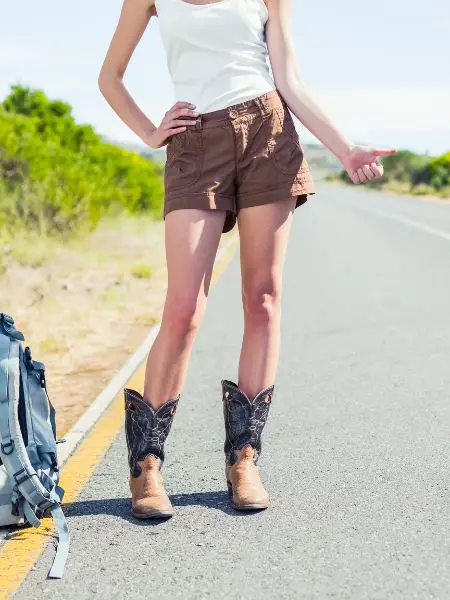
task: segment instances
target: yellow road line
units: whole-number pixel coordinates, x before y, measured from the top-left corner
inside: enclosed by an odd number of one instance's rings
[[[92,474],[123,426],[124,421],[123,398],[122,391],[115,398],[109,407],[83,440],[77,449],[67,461],[62,471],[61,484],[66,491],[64,499],[65,506],[74,502],[88,482]],[[0,600],[8,600],[15,591],[17,591],[31,569],[39,558],[49,540],[54,539],[55,531],[52,518],[45,518],[38,529],[30,528],[16,530],[0,549]],[[214,270],[212,281],[213,286],[225,269],[231,258],[236,247],[234,242],[227,250]],[[134,389],[142,389],[144,383],[145,363],[137,369],[126,385]]]
[[[213,286],[224,271],[232,257],[236,248],[238,238],[236,233],[232,240],[230,240],[230,245],[225,251],[219,263],[215,267],[212,275],[211,284]]]

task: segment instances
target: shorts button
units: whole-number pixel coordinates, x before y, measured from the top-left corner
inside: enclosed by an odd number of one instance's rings
[[[230,110],[229,112],[229,116],[232,118],[236,118],[237,116],[237,111],[233,110]]]

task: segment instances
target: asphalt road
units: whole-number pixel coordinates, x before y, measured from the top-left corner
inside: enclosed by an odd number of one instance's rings
[[[176,508],[176,517],[162,524],[139,522],[130,517],[124,436],[119,436],[69,514],[73,543],[65,578],[61,582],[44,580],[54,552],[48,548],[15,597],[19,599],[157,598],[162,599],[371,599],[450,599],[449,487],[450,413],[450,207],[449,203],[391,196],[354,188],[322,186],[315,197],[297,211],[287,260],[283,304],[283,343],[276,394],[264,438],[261,466],[272,501],[269,511],[244,516],[229,509],[223,472],[220,378],[235,378],[242,327],[238,254],[214,288],[203,327],[194,350],[187,385],[167,447],[166,482]]]

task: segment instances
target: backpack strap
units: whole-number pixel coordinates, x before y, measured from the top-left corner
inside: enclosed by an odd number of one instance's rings
[[[18,413],[20,394],[20,362],[22,350],[18,340],[0,335],[0,345],[10,344],[6,353],[4,347],[0,364],[0,419],[1,453],[4,464],[15,488],[25,500],[21,505],[21,511],[32,526],[38,527],[40,522],[34,511],[33,507],[37,507],[41,512],[49,511],[54,519],[60,539],[54,561],[55,568],[52,567],[53,577],[60,578],[63,574],[65,563],[67,559],[70,537],[66,520],[60,505],[60,494],[58,488],[53,482],[49,485],[50,489],[46,489],[39,478],[29,459],[21,432]]]
[[[26,500],[22,498],[22,502],[21,509],[20,509],[23,513],[25,517],[29,524],[36,528],[40,526],[41,522],[36,515],[31,506]]]
[[[62,578],[67,560],[70,546],[70,534],[65,516],[60,505],[56,503],[50,511],[58,532],[58,544],[56,554],[51,568],[48,574],[48,578],[58,579]],[[41,522],[36,515],[28,501],[22,497],[19,510],[25,517],[29,524],[36,528],[40,526]]]
[[[33,506],[37,506],[43,511],[49,508],[54,502],[51,496],[51,492],[44,487],[29,459],[22,435],[18,415],[20,391],[20,357],[21,349],[18,341],[11,339],[9,343],[9,356],[6,361],[7,377],[7,394],[4,400],[8,409],[8,417],[6,421],[9,432],[5,432],[7,443],[7,457],[6,466],[14,483],[23,495]],[[3,445],[3,428],[2,430],[2,447]]]
[[[0,335],[0,443],[1,454],[5,456],[11,456],[15,449],[15,445],[11,435],[9,424],[9,391],[10,387],[9,374],[10,347],[11,345],[10,338],[5,335]],[[16,391],[19,395],[19,390]]]
[[[70,534],[65,516],[60,505],[61,504],[55,504],[50,510],[58,532],[58,545],[53,564],[48,575],[51,578],[61,579],[63,575],[68,556],[70,543]]]

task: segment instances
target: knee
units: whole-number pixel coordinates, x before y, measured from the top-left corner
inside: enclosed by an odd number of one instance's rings
[[[243,302],[245,317],[252,322],[259,325],[266,325],[271,323],[279,317],[281,294],[281,285],[278,277],[273,276],[267,276],[262,278],[260,277],[254,278],[244,285],[243,294]]]
[[[199,328],[204,311],[202,306],[199,305],[196,298],[173,298],[166,303],[165,312],[165,320],[169,333],[177,338],[185,338],[194,335]]]

